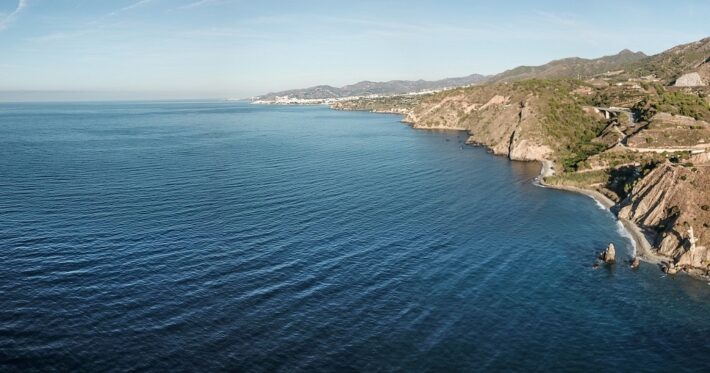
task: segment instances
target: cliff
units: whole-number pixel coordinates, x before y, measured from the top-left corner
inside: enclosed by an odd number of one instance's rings
[[[627,52],[621,58],[550,63],[543,76],[570,62],[584,65],[614,63],[629,70],[602,73],[584,81],[569,79],[531,79],[458,88],[416,97],[388,97],[339,102],[333,105],[334,109],[400,113],[414,128],[463,130],[468,132],[468,143],[485,146],[493,153],[515,160],[544,162],[545,169],[543,182],[552,186],[587,190],[596,196],[603,195],[617,205],[611,207],[621,219],[635,224],[649,235],[651,247],[646,257],[662,257],[669,274],[681,270],[700,275],[710,275],[710,174],[710,91],[705,87],[670,87],[677,78],[694,71],[704,72],[710,59],[709,38],[648,57]]]
[[[494,84],[454,89],[421,97],[413,101],[406,101],[402,98],[395,97],[372,100],[365,99],[336,103],[332,107],[339,110],[364,110],[405,114],[404,122],[410,123],[414,128],[466,130],[469,134],[469,143],[485,146],[495,154],[508,156],[512,160],[544,161],[552,160],[561,167],[585,153],[585,147],[592,146],[591,141],[606,125],[603,118],[585,111],[584,104],[591,88],[582,82],[571,80],[538,80],[534,79],[520,82]]]
[[[710,220],[710,210],[707,187],[710,183],[710,163],[705,155],[693,158],[698,162],[683,165],[666,162],[656,168],[636,184],[627,198],[622,202],[619,217],[629,219],[641,227],[656,234],[655,242],[652,242],[658,253],[664,256],[681,268],[698,273],[705,274],[710,270],[710,253],[707,249],[710,245],[710,238],[707,234]],[[696,233],[697,243],[691,247],[688,231],[692,228]]]
[[[540,131],[540,100],[530,92],[502,89],[503,87],[463,90],[459,93],[450,95],[440,100],[437,96],[427,99],[408,113],[404,121],[412,123],[415,128],[442,129],[457,129],[469,131],[468,142],[486,146],[495,154],[508,156],[512,160],[544,160],[552,154],[552,150],[547,144]]]

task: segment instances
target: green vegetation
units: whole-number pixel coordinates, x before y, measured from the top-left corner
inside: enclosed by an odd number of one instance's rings
[[[410,109],[419,104],[424,97],[428,95],[417,95],[415,96],[397,96],[374,98],[364,98],[347,101],[342,101],[334,105],[337,109],[364,111],[381,111],[379,112],[393,111],[393,109]]]
[[[598,90],[589,102],[591,106],[600,107],[607,107],[612,106],[612,98],[607,90]]]
[[[545,99],[547,104],[543,124],[543,131],[549,139],[548,143],[556,147],[559,154],[559,158],[565,171],[575,171],[580,167],[580,163],[591,156],[604,150],[607,145],[591,142],[606,127],[606,123],[585,113],[582,107],[585,102],[569,93],[581,82],[570,80],[532,80],[518,83],[522,85],[524,84]]]
[[[584,160],[606,149],[606,145],[593,141],[607,125],[605,121],[588,114],[583,110],[583,106],[589,105],[591,101],[597,100],[596,105],[601,107],[606,98],[603,94],[592,98],[584,96],[579,97],[572,92],[581,87],[593,88],[589,84],[573,79],[528,79],[501,86],[501,90],[505,90],[538,97],[543,104],[542,111],[543,116],[541,121],[542,125],[540,129],[548,144],[554,148],[565,171],[576,171]]]
[[[606,184],[609,178],[609,173],[605,170],[594,170],[596,171],[582,172],[577,172],[565,173],[547,177],[544,178],[545,183],[552,185],[556,185],[571,186],[583,188],[598,184]]]
[[[629,194],[638,181],[652,171],[658,164],[657,162],[651,161],[642,164],[638,166],[634,165],[627,165],[615,168],[608,169],[609,177],[605,187],[616,194],[619,200],[625,199]]]
[[[599,89],[597,89],[594,95],[588,97],[586,100],[587,105],[602,107],[609,107],[613,106],[622,107],[629,107],[641,100],[648,97],[650,93],[652,96],[654,92],[649,93],[645,90],[634,89],[626,86],[621,86],[611,85],[611,86]]]
[[[647,59],[639,61],[630,68],[633,76],[644,76],[652,74],[662,79],[668,84],[672,83],[678,76],[702,63],[707,57],[707,51],[703,49],[703,43],[692,43],[696,45],[682,45]],[[707,45],[708,39],[703,39],[705,45]]]
[[[566,150],[561,153],[560,160],[566,172],[576,171],[585,166],[585,161],[590,157],[603,151],[607,147],[603,144],[587,142],[581,142],[579,143],[571,144]]]
[[[650,160],[639,165],[627,165],[599,170],[580,172],[568,172],[544,178],[545,182],[552,185],[572,186],[582,188],[598,187],[600,186],[616,195],[616,200],[622,200],[627,197],[638,181],[654,169],[660,163],[654,160]]]
[[[556,78],[575,77],[583,79],[587,79],[598,75],[612,71],[618,71],[621,73],[634,63],[646,59],[646,55],[640,52],[635,53],[628,51],[623,51],[618,54],[595,59],[569,58],[553,61],[541,66],[520,66],[492,77],[490,81],[497,82],[501,82],[505,81],[510,82],[542,77],[551,78]]]
[[[682,163],[683,161],[688,159],[691,155],[691,153],[686,151],[682,151],[684,152],[680,152],[666,153],[667,152],[662,153],[671,163],[678,164]]]
[[[632,109],[639,114],[641,120],[647,121],[658,112],[664,112],[676,115],[684,115],[695,119],[710,120],[710,104],[697,94],[681,92],[682,91],[674,91],[672,92],[663,92],[659,95],[650,96],[638,102]]]
[[[644,165],[649,164],[657,164],[663,162],[667,159],[667,154],[665,155],[653,152],[630,152],[604,152],[595,157],[598,162],[607,167],[615,168],[623,165],[636,164]]]

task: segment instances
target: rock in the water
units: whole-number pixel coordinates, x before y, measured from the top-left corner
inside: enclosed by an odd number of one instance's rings
[[[667,274],[672,275],[676,274],[678,272],[678,268],[673,262],[669,262],[664,268],[664,270]]]
[[[615,247],[613,243],[609,243],[609,244],[605,250],[601,253],[600,252],[599,259],[600,259],[606,263],[611,264],[615,262]]]
[[[640,265],[640,261],[638,257],[635,257],[631,259],[630,263],[630,267],[633,269],[635,269],[639,267]]]

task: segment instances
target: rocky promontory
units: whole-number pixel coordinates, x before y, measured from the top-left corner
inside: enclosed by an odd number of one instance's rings
[[[609,202],[610,208],[627,227],[638,242],[639,258],[663,263],[669,273],[683,271],[696,275],[708,275],[710,271],[710,151],[710,89],[695,84],[686,74],[710,69],[710,37],[636,62],[612,74],[602,73],[585,80],[566,78],[521,80],[458,88],[416,97],[391,97],[339,102],[333,105],[333,109],[399,113],[413,128],[462,130],[468,132],[468,143],[487,147],[493,153],[514,160],[543,162],[543,181],[544,185],[581,191]],[[673,82],[689,83],[694,87],[674,87]]]

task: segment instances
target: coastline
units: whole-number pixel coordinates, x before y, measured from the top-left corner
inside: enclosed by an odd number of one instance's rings
[[[536,180],[535,184],[541,187],[572,192],[585,195],[593,199],[607,210],[612,213],[631,239],[634,246],[634,256],[647,263],[659,265],[668,259],[653,252],[652,247],[648,237],[639,226],[627,219],[621,218],[611,210],[616,206],[616,203],[606,196],[597,191],[570,186],[554,185],[547,184],[543,181],[545,177],[554,175],[553,161],[544,160],[539,162],[541,163],[541,168],[540,173]],[[406,121],[406,116],[404,113],[391,111],[380,111],[364,110],[372,113],[387,114],[398,114],[403,116],[401,122],[415,129],[435,130],[440,129],[433,127],[424,127],[420,128],[416,127],[413,122]],[[448,130],[459,130],[464,131],[467,129],[462,129],[447,127]],[[482,144],[473,146],[486,146]],[[333,108],[331,105],[331,109],[340,110]]]
[[[620,218],[614,210],[618,205],[608,197],[595,190],[585,189],[571,186],[557,185],[552,185],[544,183],[544,177],[551,176],[555,174],[552,161],[547,160],[537,161],[541,163],[541,168],[540,173],[533,183],[540,187],[566,191],[585,195],[593,199],[612,214],[634,246],[633,257],[637,258],[641,261],[661,267],[673,259],[654,252],[651,242],[655,239],[651,234],[646,232],[634,222],[624,218]],[[356,110],[380,114],[395,114],[403,116],[400,122],[407,125],[412,129],[468,131],[463,129],[448,127],[444,128],[428,127],[417,127],[413,121],[408,121],[406,115],[400,112],[390,111]],[[706,281],[710,280],[710,277],[700,273],[684,270],[677,273],[683,273],[693,278]],[[490,149],[486,144],[480,144],[466,143],[469,145],[478,146],[482,146]],[[331,106],[330,108],[334,110],[341,110]],[[508,156],[507,158],[512,161]]]
[[[641,261],[661,267],[667,264],[672,259],[661,255],[654,252],[651,244],[649,235],[644,233],[643,229],[633,222],[627,219],[621,218],[611,210],[618,205],[602,194],[596,191],[569,186],[550,185],[542,182],[542,171],[537,185],[541,187],[567,191],[585,195],[593,199],[603,206],[613,214],[617,221],[621,223],[622,227],[633,241],[635,248],[634,256]],[[680,271],[670,276],[684,274],[698,280],[705,281],[710,281],[710,277],[700,271],[692,270],[686,270]]]
[[[617,220],[622,226],[634,243],[635,251],[634,255],[644,262],[655,264],[660,264],[668,259],[653,252],[651,243],[649,242],[649,238],[640,227],[630,220],[618,217],[612,210],[617,204],[609,198],[596,190],[585,189],[571,186],[555,185],[546,184],[543,178],[552,174],[551,161],[541,161],[542,165],[540,175],[538,179],[539,186],[546,188],[568,191],[585,195],[593,199],[614,215]]]

